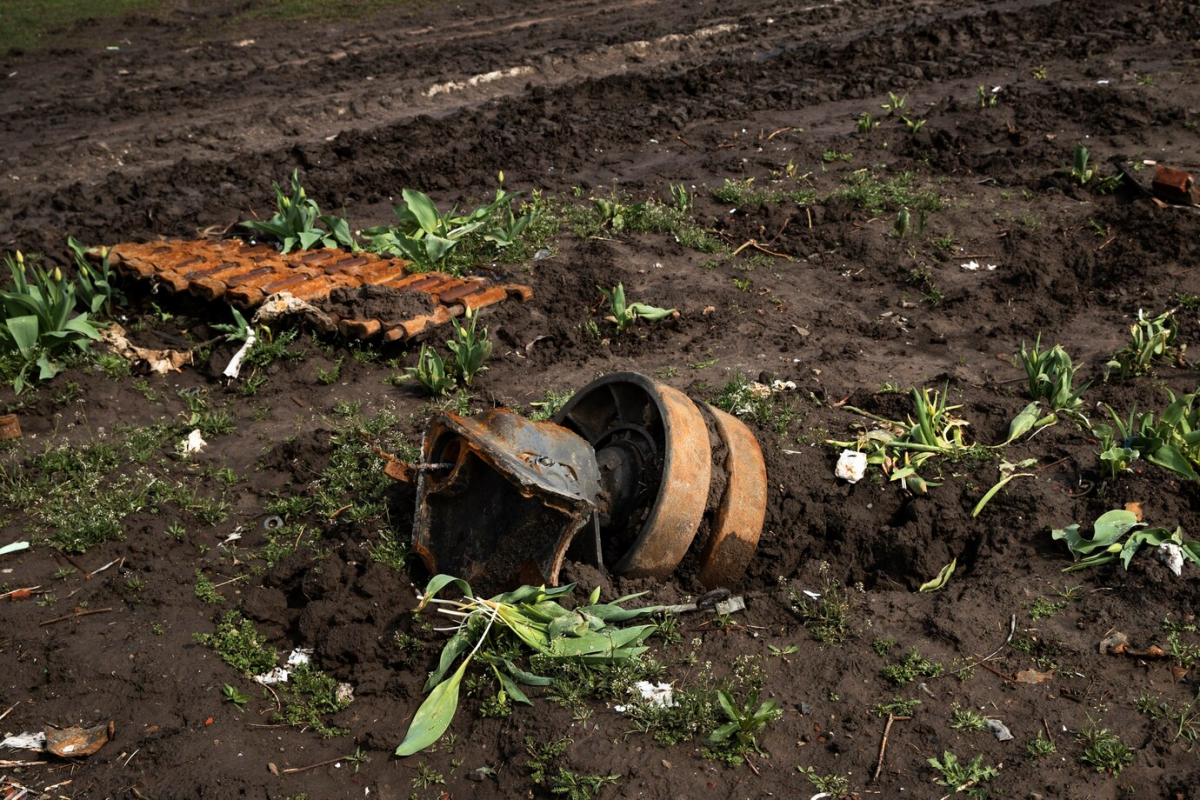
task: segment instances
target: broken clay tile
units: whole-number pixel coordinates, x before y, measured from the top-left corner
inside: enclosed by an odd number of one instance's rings
[[[84,728],[77,726],[61,729],[46,727],[46,749],[53,754],[65,758],[87,757],[93,754],[112,738],[115,732],[115,724],[111,722],[106,725]]]
[[[1015,682],[1025,684],[1038,684],[1052,680],[1054,674],[1047,672],[1042,672],[1032,669],[1028,669],[1017,672],[1015,676]]]
[[[502,301],[507,298],[507,293],[503,286],[493,286],[486,289],[463,298],[462,302],[464,306],[473,311]]]
[[[1200,189],[1196,185],[1191,173],[1181,170],[1164,166],[1158,166],[1152,181],[1152,191],[1157,197],[1170,203],[1195,206],[1200,204]]]
[[[369,339],[379,334],[382,328],[380,321],[373,319],[368,320],[341,320],[338,324],[338,328],[341,333],[349,338]]]

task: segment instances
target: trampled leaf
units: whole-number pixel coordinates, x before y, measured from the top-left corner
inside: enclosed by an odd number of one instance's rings
[[[503,689],[510,697],[514,701],[526,705],[532,706],[533,704],[515,682],[501,670],[496,670],[495,673]]]
[[[658,627],[653,625],[643,625],[623,629],[607,630],[589,633],[584,636],[554,639],[550,644],[551,654],[558,657],[570,657],[588,655],[613,655],[617,651],[631,644],[638,644],[651,634]]]
[[[1095,521],[1093,537],[1089,539],[1079,533],[1080,526],[1075,524],[1063,529],[1052,530],[1052,539],[1057,540],[1065,540],[1073,556],[1077,558],[1091,553],[1096,550],[1107,548],[1118,540],[1130,530],[1141,525],[1133,512],[1119,509],[1107,512]]]
[[[1148,528],[1136,532],[1127,539],[1120,552],[1120,559],[1124,568],[1128,569],[1129,564],[1138,549],[1144,544],[1149,544],[1155,547],[1173,539],[1177,544],[1181,539],[1181,531],[1177,529],[1173,534],[1162,528]]]
[[[943,589],[955,570],[956,566],[956,558],[953,558],[951,562],[943,567],[935,578],[923,584],[919,588],[919,592],[932,592]]]
[[[461,682],[471,658],[467,658],[450,678],[437,685],[418,709],[411,723],[405,738],[395,751],[396,756],[406,756],[414,754],[435,743],[447,730],[457,709]]]
[[[470,638],[465,632],[460,630],[454,634],[444,647],[440,655],[438,667],[430,674],[421,692],[427,693],[440,682],[456,660],[470,649],[472,645]]]
[[[444,588],[451,584],[456,585],[466,598],[474,598],[470,585],[466,581],[447,574],[439,574],[431,578],[423,593],[421,601],[417,607],[417,611],[424,609],[428,602]]]
[[[547,626],[547,636],[552,640],[565,636],[580,636],[588,632],[590,628],[587,620],[577,612],[573,612],[556,618]]]
[[[1039,419],[1040,411],[1040,403],[1036,401],[1027,405],[1010,423],[1007,438],[1002,445],[1006,445],[1014,441],[1032,429]]]

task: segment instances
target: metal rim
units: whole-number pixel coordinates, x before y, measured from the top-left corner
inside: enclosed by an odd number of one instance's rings
[[[710,526],[710,531],[701,557],[700,582],[707,587],[732,586],[741,580],[756,551],[765,519],[767,496],[767,480],[765,464],[759,445],[752,431],[736,417],[706,404],[705,409],[711,414],[718,432],[728,449],[725,464],[728,482]]]
[[[711,480],[712,459],[707,427],[700,411],[684,393],[635,373],[614,373],[597,380],[580,390],[555,417],[555,422],[573,430],[593,444],[616,426],[628,422],[631,415],[638,415],[640,424],[655,423],[660,427],[663,453],[661,479],[647,518],[634,540],[612,569],[614,573],[635,578],[648,577],[663,579],[670,575],[682,560],[693,540],[704,513]]]

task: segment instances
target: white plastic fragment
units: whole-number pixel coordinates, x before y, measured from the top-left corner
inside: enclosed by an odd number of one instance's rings
[[[41,751],[45,749],[46,741],[46,736],[44,732],[37,732],[33,733],[24,733],[8,737],[0,741],[0,748],[22,749],[24,750]]]
[[[634,685],[638,691],[651,705],[665,708],[674,706],[673,695],[673,686],[669,683],[663,683],[655,684],[648,681],[639,681]]]
[[[999,741],[1007,741],[1014,738],[1009,730],[1000,720],[994,719],[987,719],[987,728],[995,737]]]
[[[256,341],[256,336],[255,331],[251,328],[247,333],[247,337],[241,348],[236,352],[223,373],[224,377],[234,378],[238,377],[243,359],[254,345]]]
[[[296,648],[289,655],[285,663],[286,667],[276,667],[268,672],[254,677],[255,682],[265,685],[272,685],[280,683],[285,683],[289,680],[291,669],[297,666],[309,663],[313,652],[310,648]],[[341,685],[337,691],[341,692]]]
[[[1168,542],[1159,545],[1155,553],[1158,560],[1169,568],[1174,575],[1181,576],[1184,559],[1181,548],[1176,544]]]
[[[844,450],[839,457],[835,470],[835,476],[852,484],[856,483],[863,478],[867,467],[867,457],[865,453],[851,450]]]
[[[0,547],[0,555],[4,555],[24,550],[30,547],[30,541],[17,541]]]
[[[972,260],[960,265],[961,268],[968,271],[977,271],[984,268],[987,271],[993,271],[997,269],[997,265],[991,264],[981,265],[978,261]]]
[[[194,429],[182,443],[182,449],[185,454],[189,455],[201,452],[208,443],[203,439],[199,429]]]
[[[813,600],[817,600],[821,598],[821,593],[805,589],[801,592],[808,597]]]
[[[777,380],[772,381],[771,388],[773,392],[788,391],[796,390],[796,384],[792,381]]]

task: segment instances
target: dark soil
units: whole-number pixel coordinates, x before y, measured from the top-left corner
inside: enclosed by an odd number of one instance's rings
[[[377,319],[385,321],[400,321],[433,313],[434,305],[432,297],[428,293],[399,290],[381,286],[368,285],[359,287],[334,289],[330,294],[329,298],[316,304],[323,310],[344,319]]]
[[[1103,383],[1103,363],[1126,343],[1136,313],[1178,308],[1181,342],[1195,343],[1200,221],[1192,209],[1157,209],[1129,186],[1104,195],[1069,179],[1073,147],[1085,142],[1103,175],[1113,157],[1200,170],[1200,15],[1184,0],[825,2],[490,1],[379,14],[360,24],[225,23],[237,9],[193,3],[157,17],[97,24],[89,43],[0,57],[0,245],[65,265],[68,234],[90,244],[215,235],[269,208],[270,185],[298,169],[309,194],[360,229],[388,222],[402,187],[426,190],[444,207],[489,199],[502,169],[506,185],[579,205],[613,191],[670,201],[669,185],[695,187],[695,221],[740,253],[732,258],[696,252],[665,234],[557,235],[550,259],[478,266],[479,274],[531,284],[535,297],[483,312],[496,352],[472,388],[469,408],[521,408],[610,372],[635,369],[710,402],[735,373],[796,383],[776,406],[790,414],[752,423],[767,462],[769,502],[760,548],[740,587],[748,608],[720,626],[709,613],[680,616],[683,643],[654,651],[678,686],[696,678],[686,652],[724,676],[739,656],[758,656],[785,715],[758,737],[769,756],[735,770],[701,756],[701,739],[665,748],[603,704],[585,719],[531,691],[535,705],[498,720],[479,716],[480,696],[465,697],[452,727],[457,743],[405,759],[393,758],[444,639],[411,615],[423,570],[400,571],[371,558],[386,535],[409,536],[414,496],[406,487],[351,486],[345,492],[386,498],[374,513],[298,511],[298,551],[268,564],[270,504],[303,495],[338,465],[350,403],[365,417],[392,415],[380,445],[415,447],[435,408],[411,382],[384,383],[416,356],[302,335],[289,346],[299,357],[256,367],[267,381],[254,397],[219,379],[237,345],[218,343],[192,369],[142,384],[84,362],[28,395],[0,389],[1,411],[17,411],[25,437],[1,456],[8,486],[61,446],[122,440],[129,426],[179,424],[188,389],[230,414],[234,426],[189,463],[174,457],[174,433],[146,468],[121,461],[115,473],[173,485],[196,485],[229,505],[224,521],[204,521],[194,507],[142,507],[122,520],[121,536],[70,558],[43,544],[0,562],[0,593],[32,586],[47,594],[1,603],[2,733],[115,721],[116,739],[88,759],[0,770],[3,780],[68,797],[552,797],[529,778],[525,741],[573,740],[559,764],[578,774],[621,776],[608,797],[810,797],[818,792],[796,766],[845,775],[864,796],[938,798],[949,793],[926,761],[946,751],[1001,767],[987,787],[995,798],[1196,798],[1200,771],[1193,745],[1137,709],[1143,694],[1182,708],[1197,696],[1196,673],[1173,674],[1171,660],[1100,655],[1097,642],[1119,629],[1139,647],[1164,644],[1163,619],[1195,624],[1200,572],[1188,564],[1181,578],[1150,557],[1064,576],[1069,556],[1046,532],[1139,501],[1148,523],[1200,537],[1200,489],[1146,463],[1116,481],[1100,478],[1095,440],[1067,420],[1003,450],[1006,460],[1038,459],[1033,477],[1012,481],[976,519],[970,511],[999,476],[1000,451],[948,465],[925,497],[870,478],[852,486],[834,479],[835,439],[852,439],[864,420],[843,405],[898,420],[912,412],[907,387],[948,388],[973,442],[997,444],[1028,399],[1012,354],[1039,334],[1083,363],[1088,417],[1165,407],[1168,396],[1197,390],[1191,355],[1139,378]],[[354,702],[329,720],[350,733],[332,737],[271,722],[276,703],[192,638],[236,605],[280,653],[309,646],[315,666],[353,687]],[[126,317],[147,327],[145,342],[200,340],[229,310],[131,288]],[[897,209],[833,197],[863,170],[885,181],[903,175],[947,201],[901,239],[892,235]],[[820,591],[829,579],[851,588],[856,639],[822,648],[793,613],[787,589]],[[972,674],[893,688],[879,671],[911,646],[953,670],[1003,645],[1015,614],[1014,643]],[[697,591],[690,562],[667,584],[613,579],[584,564],[567,564],[566,577],[616,594],[650,589],[650,602],[675,603]],[[614,335],[595,288],[621,281],[632,299],[679,310],[678,318]],[[1116,776],[1083,764],[1074,734],[1092,721],[1118,734],[1137,759]],[[42,512],[35,498],[0,510],[0,545],[23,538]],[[950,728],[954,704],[1004,720],[1014,741]],[[870,708],[895,696],[921,701],[912,718],[892,724],[882,769],[875,775],[885,721]],[[719,202],[711,191],[747,178],[766,201]],[[1055,615],[1035,620],[1031,604],[1076,584],[1082,588]],[[195,595],[197,569],[219,584],[227,603],[207,606]],[[954,557],[958,568],[942,592],[915,592]],[[916,132],[879,106],[902,93]],[[1059,752],[1035,759],[1024,744],[1049,732]],[[253,695],[243,714],[221,696],[227,683]],[[364,317],[380,297],[334,299]],[[1031,667],[1054,675],[1036,686],[1011,679]],[[996,107],[980,107],[978,87],[1001,87]],[[882,124],[862,133],[854,121],[865,111]],[[876,639],[898,642],[886,660],[871,647]],[[321,764],[361,749],[370,761]],[[446,783],[417,789],[423,767]]]

